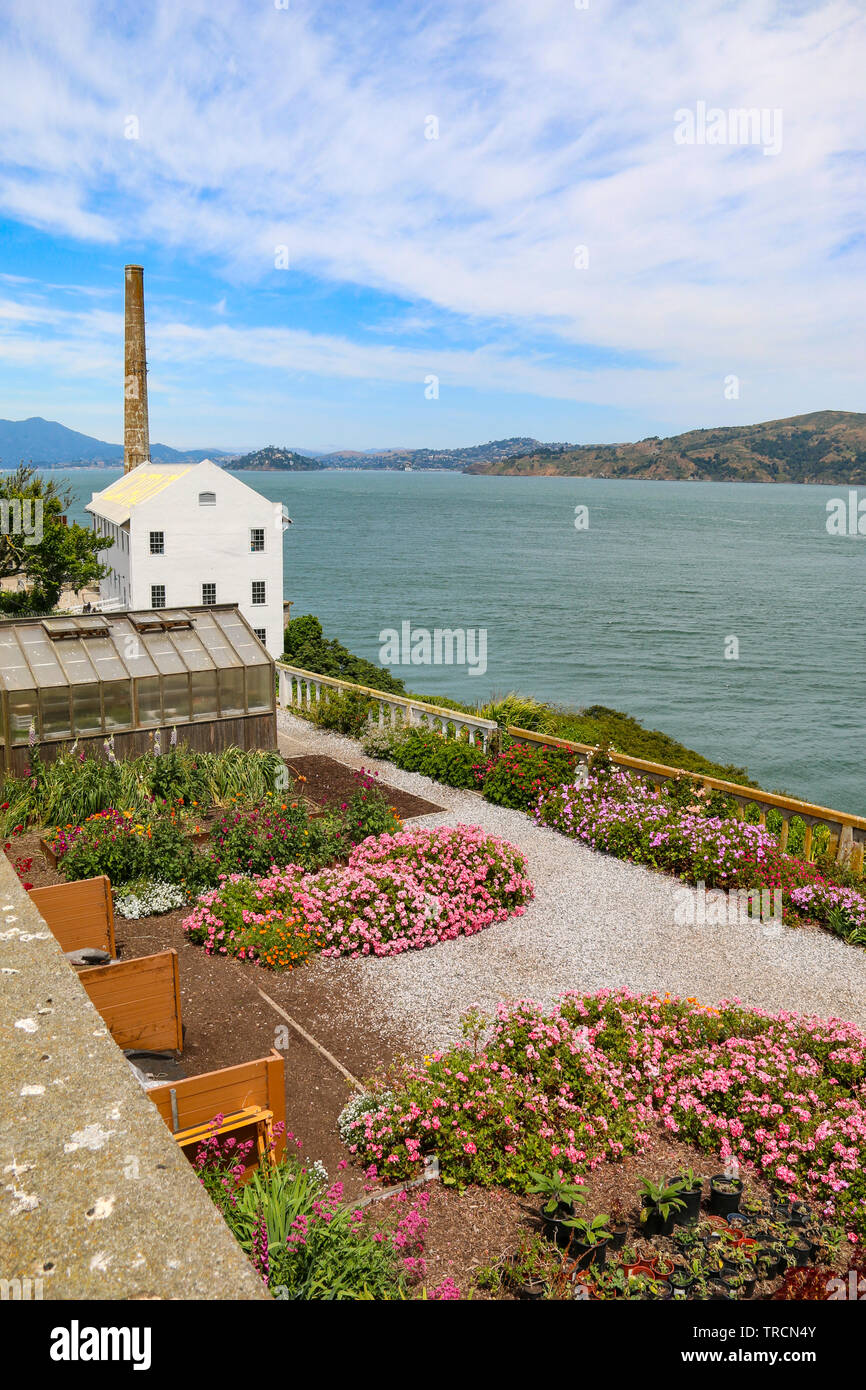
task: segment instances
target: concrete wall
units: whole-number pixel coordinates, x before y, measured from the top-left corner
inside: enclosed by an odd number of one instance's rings
[[[259,1299],[269,1297],[123,1057],[4,855],[0,854],[0,1215],[0,1297],[15,1296],[2,1281],[31,1280],[29,1296],[50,1299]]]

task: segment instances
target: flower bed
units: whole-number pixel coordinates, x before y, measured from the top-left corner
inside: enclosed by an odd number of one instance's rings
[[[783,919],[812,922],[827,927],[855,944],[866,945],[866,893],[831,882],[817,866],[782,850],[774,836],[763,827],[731,818],[702,814],[691,805],[683,806],[663,792],[649,788],[632,773],[621,771],[590,778],[586,783],[545,790],[538,796],[534,810],[536,821],[609,854],[666,871],[686,881],[729,890],[734,888],[781,889]]]
[[[771,1015],[726,1003],[712,1010],[692,1001],[602,991],[593,995],[566,994],[549,1012],[528,1001],[501,1005],[488,1045],[476,1053],[468,1042],[436,1054],[422,1066],[409,1065],[386,1082],[390,1094],[372,1095],[367,1112],[358,1110],[343,1126],[351,1151],[375,1174],[394,1180],[415,1176],[426,1152],[437,1152],[446,1183],[500,1185],[526,1193],[533,1170],[557,1170],[577,1183],[595,1166],[644,1149],[660,1127],[705,1151],[755,1169],[780,1190],[814,1200],[823,1215],[836,1216],[854,1242],[866,1236],[866,1036],[851,1024],[784,1013]]]
[[[424,1245],[429,1223],[425,1213],[431,1197],[423,1191],[413,1199],[402,1191],[375,1212],[364,1213],[345,1202],[342,1179],[330,1183],[321,1163],[305,1164],[299,1155],[300,1141],[288,1134],[293,1143],[282,1160],[266,1168],[260,1167],[248,1182],[243,1181],[244,1164],[249,1160],[253,1142],[239,1143],[230,1138],[219,1145],[214,1135],[200,1146],[194,1161],[203,1185],[273,1297],[279,1300],[399,1300],[416,1296],[425,1274]],[[460,1296],[451,1280],[425,1293],[424,1297],[444,1299]]]
[[[143,818],[112,807],[95,813],[80,824],[57,828],[46,844],[60,873],[69,880],[106,874],[115,885],[155,882],[182,890],[181,903],[228,876],[266,875],[290,865],[309,872],[348,858],[356,844],[372,833],[399,830],[401,822],[371,777],[357,773],[357,789],[342,806],[313,818],[304,804],[267,793],[257,807],[231,810],[206,833],[179,801],[153,803]],[[166,900],[165,892],[154,897],[156,903]]]
[[[105,874],[115,886],[143,879],[152,879],[175,885],[184,885],[189,892],[197,891],[216,880],[217,865],[195,849],[187,838],[173,808],[139,821],[130,814],[112,808],[96,813],[78,825],[58,829],[50,842],[60,873],[69,881]]]
[[[532,892],[522,856],[514,847],[471,826],[414,830],[368,838],[354,849],[345,867],[304,874],[298,865],[250,879],[232,875],[203,896],[183,925],[190,939],[211,954],[228,954],[282,968],[293,968],[317,949],[326,955],[392,955],[478,932],[496,921],[521,913]]]

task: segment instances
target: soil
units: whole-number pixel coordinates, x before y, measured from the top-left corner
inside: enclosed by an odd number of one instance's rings
[[[338,806],[348,801],[349,797],[359,789],[357,771],[326,755],[307,755],[286,760],[290,772],[301,781],[304,797],[322,807]],[[399,817],[404,820],[437,812],[443,808],[420,797],[390,786],[379,779],[375,772],[370,772]]]

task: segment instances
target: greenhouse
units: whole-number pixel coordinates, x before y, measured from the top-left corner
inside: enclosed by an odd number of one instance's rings
[[[43,757],[50,759],[63,743],[113,736],[116,756],[137,756],[152,746],[155,730],[176,727],[180,738],[199,750],[218,751],[233,744],[245,749],[276,747],[275,676],[273,660],[234,605],[7,620],[0,623],[0,741],[5,769],[19,775],[26,770],[32,727]]]

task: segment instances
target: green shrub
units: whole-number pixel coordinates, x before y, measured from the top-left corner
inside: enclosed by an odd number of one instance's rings
[[[494,803],[526,811],[533,807],[542,792],[574,781],[579,758],[576,753],[551,747],[527,745],[514,742],[490,761],[481,787],[485,798]]]
[[[234,1161],[208,1162],[207,1145],[195,1160],[203,1184],[240,1245],[276,1298],[288,1300],[391,1300],[409,1297],[410,1279],[418,1279],[423,1271],[423,1239],[428,1223],[422,1213],[430,1197],[422,1193],[413,1206],[404,1204],[392,1229],[375,1229],[370,1221],[344,1203],[342,1182],[326,1188],[327,1178],[320,1165],[304,1166],[299,1156],[291,1152],[267,1169],[258,1168],[244,1185],[239,1170],[246,1155],[233,1150]]]
[[[181,885],[191,894],[216,883],[218,868],[207,856],[197,853],[175,820],[164,815],[149,821],[138,821],[111,808],[90,817],[80,826],[59,833],[53,842],[60,872],[68,881],[107,875],[114,885],[124,885],[140,879],[159,879],[164,882]]]
[[[366,726],[372,706],[371,698],[351,692],[329,691],[322,700],[308,708],[307,714],[318,727],[344,734],[353,738],[360,738]]]
[[[353,654],[337,641],[324,638],[320,621],[312,615],[304,615],[290,620],[285,629],[283,661],[305,670],[392,693],[405,694],[404,684],[387,670]]]
[[[477,789],[487,763],[487,755],[479,748],[462,739],[447,737],[432,730],[420,728],[406,728],[391,736],[387,756],[401,769],[420,773],[449,786]]]

